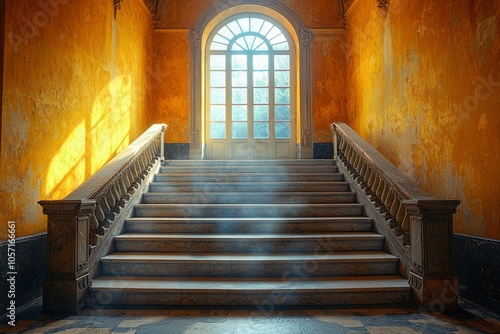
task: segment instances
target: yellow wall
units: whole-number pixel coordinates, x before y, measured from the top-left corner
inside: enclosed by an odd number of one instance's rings
[[[348,63],[348,102],[349,118],[351,126],[408,175],[434,196],[441,198],[455,198],[462,201],[455,219],[455,232],[500,240],[500,188],[497,183],[500,178],[500,37],[500,2],[488,0],[423,0],[419,1],[405,0],[393,1],[387,18],[378,10],[375,0],[358,0],[349,11],[347,35]]]
[[[155,45],[154,62],[156,71],[154,79],[154,97],[155,103],[154,122],[168,124],[169,128],[165,135],[165,142],[172,143],[189,143],[190,139],[190,119],[191,101],[190,84],[191,80],[190,75],[190,32],[187,28],[180,30],[156,30],[154,34]]]
[[[190,143],[190,110],[191,106],[190,75],[191,71],[190,58],[190,30],[194,28],[200,17],[212,6],[221,1],[215,0],[170,0],[161,9],[162,20],[157,24],[155,34],[155,65],[159,72],[155,94],[155,104],[154,121],[169,123],[169,129],[165,141],[171,143]],[[347,121],[346,102],[346,61],[341,48],[345,41],[345,36],[339,16],[338,2],[329,0],[285,0],[280,1],[296,13],[307,28],[312,30],[312,78],[311,83],[314,142],[332,142],[332,136],[328,125],[335,121]]]
[[[14,219],[17,223],[17,238],[46,231],[46,219],[36,201],[42,199],[60,199],[68,194],[149,126],[153,101],[150,83],[153,72],[152,57],[152,25],[149,13],[141,0],[125,0],[115,22],[113,18],[113,2],[98,0],[77,1],[65,0],[35,2],[27,0],[6,1],[6,28],[2,114],[0,177],[0,241],[6,239],[6,222]],[[42,3],[56,3],[54,7],[42,7]]]

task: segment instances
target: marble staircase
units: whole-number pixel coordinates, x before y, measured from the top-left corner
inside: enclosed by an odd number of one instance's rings
[[[125,232],[114,237],[114,251],[101,259],[99,275],[92,280],[91,303],[99,305],[246,306],[268,309],[278,306],[303,306],[373,304],[397,304],[410,302],[411,289],[406,279],[398,274],[399,258],[384,252],[384,237],[372,231],[372,219],[365,216],[365,211],[332,160],[271,160],[267,161],[166,161],[143,196],[141,203],[135,206],[133,217],[125,221]]]

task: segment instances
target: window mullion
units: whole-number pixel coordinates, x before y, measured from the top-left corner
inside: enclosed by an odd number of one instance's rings
[[[247,111],[248,131],[250,139],[254,139],[254,92],[253,81],[254,73],[253,56],[253,52],[248,52],[247,55]]]
[[[232,68],[231,64],[232,60],[232,55],[230,52],[226,52],[226,109],[226,138],[232,141]]]
[[[275,73],[274,56],[274,52],[269,52],[269,105],[270,137],[271,140],[275,140],[275,111],[276,107],[275,102]]]

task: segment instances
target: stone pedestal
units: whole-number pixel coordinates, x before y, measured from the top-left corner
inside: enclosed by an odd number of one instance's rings
[[[43,208],[44,214],[48,215],[48,274],[44,285],[43,300],[44,311],[51,312],[78,313],[87,297],[90,282],[89,275],[89,235],[90,227],[94,219],[95,201],[63,200],[59,201],[39,201]]]
[[[426,310],[433,311],[455,310],[457,306],[458,290],[457,280],[453,272],[452,249],[453,227],[453,216],[460,201],[432,200],[411,200],[402,202],[411,216],[410,221],[410,234],[411,238],[410,257],[411,265],[409,278],[417,303]]]

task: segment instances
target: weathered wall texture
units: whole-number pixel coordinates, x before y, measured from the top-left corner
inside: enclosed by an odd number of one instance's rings
[[[413,1],[409,0],[391,1],[391,6],[387,17],[377,9],[376,0],[356,1],[348,14],[347,44],[348,56],[348,105],[350,125],[408,175],[434,196],[441,198],[456,198],[462,201],[455,219],[455,232],[482,237],[500,239],[500,188],[498,182],[500,178],[500,113],[500,2],[487,0],[436,1],[432,0]]]
[[[154,97],[155,103],[154,122],[159,122],[168,124],[168,129],[165,135],[165,142],[170,143],[189,143],[190,139],[190,119],[191,101],[190,84],[191,80],[190,63],[190,32],[187,28],[183,30],[157,30],[154,34],[155,47],[154,56],[154,61],[156,72],[154,83],[155,90]]]
[[[0,240],[6,240],[6,222],[14,219],[17,223],[17,238],[46,231],[46,219],[36,201],[42,199],[62,199],[110,159],[115,154],[146,129],[149,124],[148,114],[152,107],[152,90],[148,89],[152,71],[152,26],[149,13],[141,0],[124,1],[115,21],[113,20],[113,1],[90,0],[86,1],[64,0],[35,2],[26,0],[6,2],[6,29],[2,115],[0,182]]]
[[[333,122],[347,122],[346,97],[346,82],[347,78],[346,71],[346,58],[342,48],[345,43],[345,35],[336,31],[326,30],[313,31],[312,47],[312,105],[314,128],[314,137],[313,139],[315,143],[327,143],[332,142],[332,132],[329,125]]]
[[[170,125],[166,135],[166,143],[189,143],[191,97],[190,84],[190,41],[189,30],[193,29],[201,16],[213,5],[217,6],[220,0],[172,0],[160,8],[161,21],[156,25],[155,40],[155,65],[161,79],[157,81],[155,96],[155,105],[154,120],[160,122],[165,122]],[[346,90],[346,67],[345,56],[341,48],[345,43],[345,34],[337,29],[342,28],[338,3],[330,0],[283,0],[279,1],[294,11],[300,18],[306,27],[312,31],[312,79],[311,83],[314,142],[332,142],[332,136],[328,125],[335,121],[347,121],[347,113],[345,108]]]

